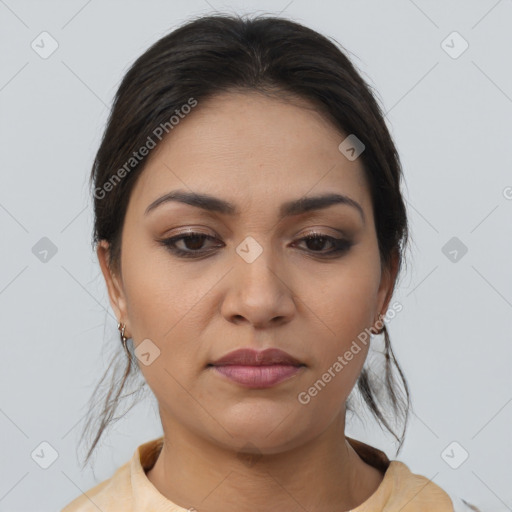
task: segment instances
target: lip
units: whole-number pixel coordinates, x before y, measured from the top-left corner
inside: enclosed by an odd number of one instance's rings
[[[299,366],[275,364],[276,365],[261,365],[257,366],[237,365],[230,365],[216,366],[212,367],[215,372],[247,388],[261,389],[271,387],[298,374],[305,366]]]
[[[210,364],[214,366],[234,365],[245,366],[259,366],[278,365],[299,366],[303,365],[300,361],[293,357],[289,354],[277,348],[271,348],[259,351],[252,349],[239,349],[231,352]]]
[[[289,354],[279,349],[267,349],[262,351],[258,351],[251,349],[239,349],[228,354],[208,365],[218,374],[245,387],[258,389],[269,388],[293,377],[303,370],[305,365]]]

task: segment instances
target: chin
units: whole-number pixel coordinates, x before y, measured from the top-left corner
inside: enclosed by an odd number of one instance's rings
[[[225,447],[238,452],[259,454],[275,454],[284,452],[294,448],[306,442],[305,434],[301,434],[296,421],[290,420],[268,421],[261,417],[259,420],[251,423],[238,423],[234,425],[227,422],[221,423],[231,435],[225,433],[219,443]]]

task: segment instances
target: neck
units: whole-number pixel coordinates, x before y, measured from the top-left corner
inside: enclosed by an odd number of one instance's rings
[[[352,509],[363,503],[376,491],[382,480],[384,474],[363,461],[349,444],[344,435],[344,420],[340,419],[332,424],[330,428],[315,439],[290,450],[272,454],[248,453],[243,454],[212,443],[204,438],[199,438],[177,424],[168,425],[164,432],[172,432],[172,436],[165,436],[162,450],[154,466],[147,474],[148,478],[162,495],[185,509],[192,508],[214,512],[269,510],[301,510],[329,512]]]

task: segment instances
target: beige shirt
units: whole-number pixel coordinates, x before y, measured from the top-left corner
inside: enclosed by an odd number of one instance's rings
[[[154,465],[162,447],[163,436],[139,446],[130,460],[116,471],[112,477],[100,483],[68,504],[61,512],[146,512],[193,512],[194,508],[183,508],[175,504],[161,494],[146,476],[146,472]],[[412,473],[404,463],[396,460],[390,461],[384,452],[354,439],[345,437],[361,458],[384,473],[384,477],[378,488],[366,501],[350,512],[440,512],[479,511],[474,507],[461,500],[450,495],[426,477]]]

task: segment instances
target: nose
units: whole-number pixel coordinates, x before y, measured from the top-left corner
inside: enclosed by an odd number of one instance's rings
[[[294,299],[293,284],[290,276],[276,260],[271,258],[270,250],[265,250],[253,261],[249,263],[235,253],[234,267],[226,277],[226,290],[221,308],[222,315],[230,322],[239,324],[248,323],[257,328],[280,325],[289,322],[294,316],[296,309]]]

